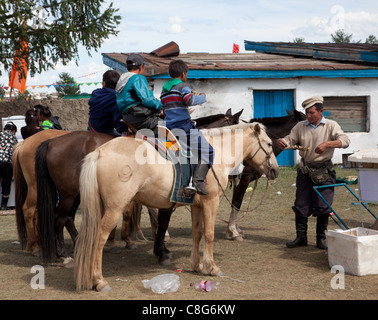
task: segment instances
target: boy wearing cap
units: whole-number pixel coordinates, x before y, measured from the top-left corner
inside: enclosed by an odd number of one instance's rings
[[[287,242],[286,247],[293,248],[299,246],[307,246],[307,226],[308,218],[311,214],[317,218],[316,231],[317,236],[316,246],[321,249],[327,249],[325,232],[328,225],[328,218],[331,211],[316,193],[313,189],[313,185],[330,185],[336,183],[336,175],[331,161],[334,153],[334,148],[347,148],[350,143],[349,138],[343,131],[336,121],[324,118],[323,113],[323,97],[316,96],[303,101],[302,106],[305,110],[307,120],[299,122],[291,131],[289,135],[277,141],[278,145],[282,150],[288,147],[292,147],[296,145],[300,145],[309,149],[308,151],[304,150],[298,151],[301,158],[300,167],[297,171],[296,188],[296,200],[292,208],[295,214],[295,221],[297,237],[294,241]],[[332,205],[334,194],[334,187],[321,188],[321,194],[328,203]]]
[[[157,126],[162,105],[158,99],[154,97],[153,92],[149,90],[147,80],[143,75],[145,68],[145,62],[142,56],[138,54],[130,54],[126,61],[128,72],[121,75],[116,87],[117,95],[117,105],[123,116],[123,120],[138,130],[143,129],[149,129],[153,131],[156,137],[158,135]]]

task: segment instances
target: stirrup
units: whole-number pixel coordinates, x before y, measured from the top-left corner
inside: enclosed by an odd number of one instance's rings
[[[188,195],[192,195],[197,193],[197,189],[193,186],[192,180],[193,181],[191,177],[189,185],[184,188],[184,192]]]

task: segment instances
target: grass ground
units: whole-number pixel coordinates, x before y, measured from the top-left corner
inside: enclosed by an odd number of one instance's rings
[[[277,181],[272,184],[261,206],[241,218],[239,223],[245,234],[244,242],[234,242],[224,239],[226,225],[221,222],[216,222],[214,250],[215,261],[225,274],[225,277],[210,279],[221,283],[220,292],[203,293],[197,292],[189,285],[193,281],[210,278],[194,273],[190,269],[189,258],[192,245],[190,213],[186,207],[178,208],[172,217],[169,231],[172,239],[166,244],[173,254],[173,265],[169,267],[159,266],[153,254],[153,241],[137,240],[138,250],[125,250],[121,241],[116,242],[122,249],[119,254],[113,254],[105,247],[103,261],[103,273],[113,289],[107,293],[98,293],[93,291],[76,292],[73,277],[73,270],[64,268],[58,262],[44,267],[45,289],[32,289],[31,282],[38,273],[32,273],[31,267],[42,264],[40,259],[22,251],[18,241],[14,216],[0,216],[0,299],[14,300],[19,299],[67,300],[78,299],[177,300],[228,300],[273,299],[282,300],[293,299],[328,300],[377,299],[378,275],[361,277],[345,274],[345,289],[333,289],[331,283],[335,276],[329,269],[327,252],[315,248],[315,218],[309,218],[309,246],[289,250],[284,244],[295,237],[294,217],[291,207],[294,201],[296,171],[291,168],[283,168]],[[361,226],[361,212],[359,206],[351,205],[356,199],[344,188],[337,187],[335,195],[334,209],[349,227]],[[159,295],[143,287],[142,281],[164,273],[174,273],[179,275],[181,284],[178,292]],[[230,204],[223,198],[217,217],[221,219],[228,219],[230,211]],[[151,239],[151,232],[148,215],[142,214],[142,230],[147,239]],[[265,181],[261,179],[251,206],[260,201],[265,188]],[[337,177],[357,175],[357,171],[337,168]],[[366,210],[362,215],[366,227],[375,221]],[[378,206],[368,204],[374,213],[378,213]],[[329,229],[339,228],[331,219]],[[358,185],[351,185],[352,190],[358,194]],[[81,217],[78,213],[76,223],[79,228]],[[67,235],[67,243],[72,253],[72,245]],[[244,208],[247,204],[249,193],[244,198]],[[231,190],[226,192],[231,199]],[[179,274],[175,269],[184,269]]]

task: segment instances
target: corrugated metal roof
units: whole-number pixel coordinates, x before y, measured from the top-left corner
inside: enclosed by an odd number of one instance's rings
[[[334,61],[349,62],[361,64],[370,64],[378,66],[378,44],[346,43],[297,43],[275,42],[263,42],[245,41],[245,50],[254,50],[260,52],[294,56],[297,57],[307,57],[317,59],[332,60]]]
[[[253,70],[348,70],[359,70],[370,69],[373,67],[360,64],[330,61],[307,58],[300,58],[291,56],[260,53],[254,53],[222,54],[194,53],[181,54],[176,57],[159,57],[146,53],[140,53],[148,64],[144,75],[148,77],[158,75],[167,74],[169,63],[174,59],[183,59],[188,65],[190,70],[244,70],[248,71]],[[103,53],[103,60],[106,65],[124,72],[126,71],[126,63],[127,56],[131,53]]]

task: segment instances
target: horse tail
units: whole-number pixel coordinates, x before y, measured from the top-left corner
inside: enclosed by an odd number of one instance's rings
[[[97,177],[97,161],[99,153],[95,150],[87,155],[84,159],[80,175],[80,188],[81,210],[82,221],[75,247],[75,253],[74,257],[75,265],[74,270],[75,276],[76,286],[77,290],[84,289],[88,290],[92,289],[93,285],[92,281],[94,272],[94,264],[97,252],[101,228],[101,219],[102,205],[99,192]]]
[[[15,205],[16,221],[18,234],[22,249],[25,249],[27,241],[27,236],[25,220],[23,212],[23,206],[25,202],[27,194],[27,189],[28,189],[26,181],[24,176],[22,170],[19,160],[19,152],[24,142],[20,142],[15,145],[13,152],[12,161],[13,169],[13,173],[15,192]]]
[[[57,193],[55,185],[52,180],[48,168],[46,158],[50,140],[46,140],[39,145],[36,151],[35,160],[35,167],[37,183],[37,199],[38,221],[38,226],[39,242],[42,258],[44,262],[49,262],[56,256],[55,225],[55,212],[57,201]]]

